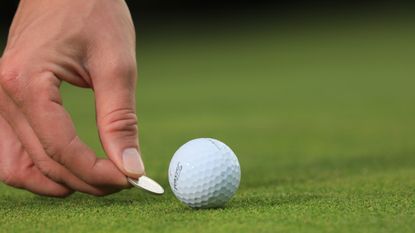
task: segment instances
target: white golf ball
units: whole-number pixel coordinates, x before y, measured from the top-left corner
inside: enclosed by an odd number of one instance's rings
[[[241,174],[240,166],[237,158],[233,151],[225,144],[217,140],[209,138],[201,138],[189,141],[178,149],[171,160],[168,173],[170,186],[174,194],[180,201],[193,208],[213,208],[223,206],[235,193],[239,186]]]

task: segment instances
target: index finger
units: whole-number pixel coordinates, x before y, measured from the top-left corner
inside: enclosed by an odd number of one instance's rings
[[[21,98],[16,100],[24,113],[46,152],[50,157],[64,166],[80,179],[93,186],[116,187],[120,188],[129,187],[128,182],[124,174],[117,168],[113,162],[107,159],[99,159],[95,154],[78,136],[72,121],[69,115],[62,105],[62,101],[59,92],[60,80],[51,73],[43,73],[34,79],[21,93]]]

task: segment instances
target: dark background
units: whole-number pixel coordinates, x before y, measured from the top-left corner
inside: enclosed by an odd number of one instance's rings
[[[144,30],[148,28],[156,29],[173,23],[188,24],[211,24],[219,21],[222,23],[237,20],[246,20],[250,21],[265,17],[278,19],[282,22],[305,22],[312,20],[352,19],[358,17],[364,17],[405,16],[411,16],[414,8],[413,4],[399,1],[363,1],[269,1],[265,0],[253,1],[187,1],[183,0],[169,1],[157,0],[159,1],[141,1],[127,0],[129,6],[136,24],[139,29]],[[15,0],[8,0],[1,3],[0,10],[1,30],[3,39],[7,31],[19,1]]]

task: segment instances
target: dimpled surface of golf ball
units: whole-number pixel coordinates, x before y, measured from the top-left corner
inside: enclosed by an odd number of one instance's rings
[[[223,206],[235,193],[239,186],[241,174],[240,166],[237,158],[233,151],[225,144],[215,139],[207,138],[200,138],[189,141],[178,149],[171,160],[169,168],[169,182],[172,190],[175,195],[180,201],[193,208],[213,208]]]

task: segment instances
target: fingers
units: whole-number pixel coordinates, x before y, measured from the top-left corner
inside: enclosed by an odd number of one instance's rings
[[[41,173],[41,171],[33,164],[29,165],[24,167],[24,169],[20,175],[21,179],[20,187],[24,189],[40,195],[46,196],[59,197],[64,197],[69,196],[74,191],[66,187],[53,181]]]
[[[24,86],[19,83],[23,77],[19,80],[6,79],[6,82],[3,81],[2,86],[7,88],[8,93],[23,112],[28,123],[33,130],[33,134],[38,140],[42,150],[51,158],[63,166],[72,174],[90,186],[88,187],[76,180],[69,174],[61,169],[57,170],[50,161],[44,158],[39,148],[31,148],[36,154],[38,163],[47,164],[39,167],[46,167],[44,172],[58,180],[71,186],[75,186],[81,190],[96,195],[102,195],[128,186],[126,178],[116,167],[111,161],[97,158],[92,150],[87,147],[79,138],[76,134],[75,129],[69,116],[62,106],[59,91],[59,86],[60,82],[53,74],[44,72],[35,77],[31,77],[30,82],[21,82],[26,84]],[[31,135],[27,132],[24,132],[20,135]]]
[[[109,157],[126,176],[137,178],[145,173],[144,165],[140,153],[138,141],[138,132],[137,119],[135,107],[136,73],[136,67],[135,62],[128,62],[122,63],[122,58],[113,64],[103,64],[97,65],[92,68],[92,76],[100,80],[93,83],[96,100],[97,119],[101,141],[105,150]]]
[[[5,117],[10,125],[13,127],[14,131],[17,135],[18,139],[24,146],[26,151],[36,166],[44,175],[58,183],[62,184],[74,190],[99,196],[114,192],[112,190],[108,190],[104,188],[95,187],[87,183],[76,176],[70,171],[62,165],[48,156],[45,152],[40,142],[32,128],[27,121],[25,116],[20,111],[10,98],[3,91],[1,87],[0,88],[0,111]]]
[[[12,129],[0,115],[0,180],[9,185],[18,188],[22,188],[37,194],[48,196],[63,197],[70,195],[73,191],[65,186],[55,182],[43,175],[33,163],[28,155],[18,140]]]

